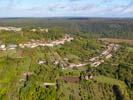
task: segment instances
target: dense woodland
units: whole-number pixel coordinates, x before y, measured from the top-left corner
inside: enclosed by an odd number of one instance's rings
[[[133,23],[132,19],[123,19],[121,22],[121,19],[75,19],[68,19],[30,19],[0,19],[0,25],[9,25],[21,27],[24,29],[20,32],[8,31],[0,31],[0,44],[16,44],[23,43],[27,42],[31,40],[41,40],[50,41],[57,40],[64,37],[65,34],[71,34],[69,35],[75,39],[70,42],[66,42],[65,44],[59,45],[52,47],[41,47],[41,46],[34,48],[17,48],[12,50],[0,51],[0,100],[133,100],[133,45],[125,43],[120,43],[120,48],[118,51],[111,53],[114,55],[109,59],[102,58],[106,61],[95,68],[89,64],[81,67],[69,68],[69,64],[76,64],[85,62],[85,63],[89,61],[89,59],[98,55],[105,49],[108,42],[99,41],[99,37],[114,37],[133,39]],[[38,30],[34,32],[29,31],[33,28],[37,28],[37,26],[45,28],[49,28],[49,32],[42,32]],[[55,85],[49,86],[45,86],[44,83],[55,83]],[[84,77],[89,75],[94,77],[87,79]],[[44,63],[38,63],[41,61]],[[63,69],[64,65],[66,69]]]
[[[103,37],[110,37],[121,38],[125,38],[132,39],[133,37],[133,19],[128,19],[110,18],[10,18],[6,18],[4,19],[0,19],[0,25],[3,26],[11,26],[34,27],[46,27],[50,28],[57,27],[61,27],[65,32],[66,33],[76,34],[78,33],[83,34],[83,33],[87,35],[88,36]]]

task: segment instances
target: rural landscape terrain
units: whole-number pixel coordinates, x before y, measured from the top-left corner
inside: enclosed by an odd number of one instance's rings
[[[133,19],[105,18],[1,18],[0,21],[0,100],[133,100]]]

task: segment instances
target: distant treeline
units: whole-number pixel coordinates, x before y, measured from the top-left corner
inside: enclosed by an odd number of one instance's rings
[[[129,19],[107,18],[2,18],[4,19],[0,19],[0,26],[7,26],[30,27],[45,27],[49,28],[54,27],[61,27],[67,33],[79,33],[84,34],[89,36],[91,35],[101,37],[109,37],[114,38],[112,37],[118,38],[122,38],[133,39],[133,19]]]

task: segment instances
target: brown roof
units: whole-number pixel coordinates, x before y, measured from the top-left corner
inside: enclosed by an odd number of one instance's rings
[[[63,75],[60,79],[67,82],[74,83],[79,82],[80,78],[78,77],[70,76],[66,77],[64,76],[63,78]]]

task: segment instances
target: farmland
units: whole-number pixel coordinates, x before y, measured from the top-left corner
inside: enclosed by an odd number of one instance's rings
[[[110,38],[101,38],[98,40],[105,41],[115,43],[123,43],[131,45],[133,45],[133,40],[123,39]]]

